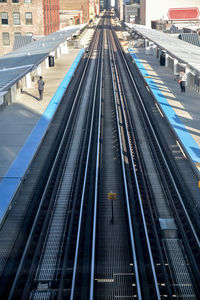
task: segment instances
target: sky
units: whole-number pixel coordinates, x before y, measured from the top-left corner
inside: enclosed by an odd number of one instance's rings
[[[115,0],[111,0],[111,6],[114,6],[115,4]]]
[[[111,6],[114,6],[115,4],[115,0],[111,0]],[[130,0],[124,0],[124,2],[130,2]]]

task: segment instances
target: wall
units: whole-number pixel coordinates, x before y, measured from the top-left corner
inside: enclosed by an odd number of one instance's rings
[[[0,17],[0,57],[1,56],[13,50],[13,46],[14,40],[14,33],[21,33],[21,35],[27,35],[27,33],[31,33],[36,36],[40,36],[49,34],[58,30],[59,30],[59,0],[30,0],[30,3],[25,3],[24,0],[19,0],[19,3],[12,3],[12,0],[7,0],[7,2],[0,3],[0,15],[1,17],[1,12],[8,12],[8,25],[2,25]],[[2,32],[8,32],[10,36],[10,46],[3,46],[2,39]],[[13,25],[13,12],[20,12],[20,25]],[[32,25],[26,25],[25,19],[25,15],[26,11],[32,13]]]
[[[43,6],[44,24],[44,34],[47,35],[57,31],[60,27],[60,22],[59,9],[60,11],[59,4],[59,0],[43,0]]]
[[[118,8],[119,14],[119,18],[122,22],[124,15],[124,4],[123,0],[118,0]]]
[[[141,8],[140,13],[141,23],[142,25],[146,25],[151,28],[151,20],[159,20],[161,19],[168,20],[168,12],[169,8],[187,8],[196,7],[200,9],[200,0],[167,0],[163,1],[159,0],[141,0],[140,4]]]
[[[141,7],[137,4],[133,4],[131,5],[124,5],[124,21],[128,23],[138,23],[139,11],[139,7]]]
[[[12,51],[13,47],[14,37],[14,33],[19,31],[22,35],[26,35],[27,33],[31,33],[35,34],[40,35],[44,34],[43,27],[44,29],[43,22],[43,15],[42,2],[38,0],[34,0],[33,3],[24,3],[24,0],[19,0],[19,3],[12,3],[12,0],[7,0],[7,3],[0,3],[0,13],[3,12],[7,12],[8,14],[8,25],[0,25],[0,55],[2,55]],[[8,32],[10,36],[10,45],[8,46],[3,46],[2,39],[2,32]],[[14,25],[13,22],[13,12],[19,12],[20,14],[20,20],[21,24],[19,25]],[[32,14],[32,25],[26,25],[25,20],[25,13],[27,12],[31,12]],[[0,22],[1,24],[1,20],[0,18]]]
[[[83,17],[82,16],[82,11],[80,10],[69,10],[67,11],[60,11],[60,27],[61,29],[67,26],[73,26],[71,25],[81,24],[82,22]]]
[[[94,0],[89,0],[89,19],[93,19],[95,16],[95,4]]]
[[[100,0],[95,0],[95,14],[98,15],[100,14]]]
[[[81,10],[82,12],[82,18],[81,23],[85,23],[88,22],[89,18],[89,0],[60,0],[60,9],[61,11],[74,10]]]

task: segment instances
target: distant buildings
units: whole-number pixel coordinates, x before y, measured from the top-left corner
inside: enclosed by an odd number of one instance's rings
[[[115,7],[117,15],[121,21],[122,19],[123,21],[124,11],[124,0],[115,0]]]
[[[92,19],[97,15],[99,15],[100,11],[100,0],[60,0],[60,14],[61,28],[71,25],[87,23],[90,19]]]
[[[128,23],[134,23],[144,25],[148,26],[146,27],[162,30],[168,29],[175,23],[191,24],[199,26],[200,18],[200,0],[167,0],[163,1],[159,0],[115,0],[115,8],[118,18]],[[198,32],[200,31],[198,26]]]
[[[60,13],[61,27],[63,27],[76,24],[81,24],[86,23],[89,19],[89,0],[59,0],[60,2]]]
[[[140,20],[140,5],[137,3],[133,3],[135,4],[128,4],[124,5],[124,20],[126,23],[139,24]]]
[[[140,5],[139,4],[140,0],[115,0],[115,8],[117,15],[121,21],[126,21],[124,22],[132,23],[139,22],[139,9]]]
[[[111,3],[110,5],[110,0],[100,0],[100,11],[107,10],[109,7],[110,9]]]
[[[100,13],[100,0],[0,0],[0,56],[4,55],[13,50],[13,48],[15,37],[17,37],[18,43],[16,44],[20,44],[20,40],[19,36],[34,36],[34,37],[47,35],[67,26],[86,23]],[[21,39],[21,41],[30,41],[30,39]]]
[[[58,30],[60,21],[59,18],[59,0],[52,0],[50,1],[46,0],[40,1],[42,0],[0,0],[0,51],[0,55],[3,55],[9,52],[13,49],[14,40],[15,36],[28,35],[40,36],[47,35],[54,32]]]
[[[151,21],[159,20],[172,22],[175,21],[189,21],[193,20],[194,21],[198,21],[200,17],[199,15],[200,11],[200,0],[167,0],[163,1],[157,0],[140,0],[140,23],[149,27],[151,27]]]

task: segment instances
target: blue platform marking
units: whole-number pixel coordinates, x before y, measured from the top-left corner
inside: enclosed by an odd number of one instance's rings
[[[135,62],[137,66],[144,78],[147,84],[151,90],[154,96],[160,105],[164,113],[168,119],[175,131],[178,137],[181,141],[191,158],[194,163],[200,163],[200,148],[199,146],[194,139],[180,119],[176,114],[175,112],[167,100],[165,96],[151,77],[152,77],[146,70],[142,63],[140,61],[137,56],[132,49],[129,48],[128,50]]]
[[[82,49],[77,56],[74,61],[54,95],[46,109],[28,138],[26,142],[13,163],[12,164],[4,178],[0,183],[0,221],[1,221],[11,201],[14,196],[16,191],[30,164],[42,140],[58,106],[75,71],[82,56],[84,52],[84,49]]]

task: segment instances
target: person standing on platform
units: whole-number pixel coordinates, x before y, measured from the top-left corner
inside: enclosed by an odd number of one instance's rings
[[[43,98],[43,94],[45,82],[44,83],[43,78],[44,77],[40,76],[38,82],[37,81],[38,88],[40,99],[41,101]]]
[[[186,77],[186,75],[184,71],[181,71],[179,75],[179,80],[178,81],[180,85],[181,91],[181,92],[185,92]]]

